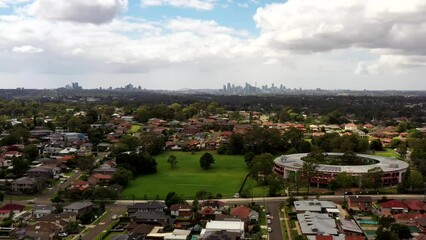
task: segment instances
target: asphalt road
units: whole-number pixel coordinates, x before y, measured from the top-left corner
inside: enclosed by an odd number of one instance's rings
[[[51,198],[60,190],[66,189],[71,183],[82,175],[82,173],[79,169],[79,171],[75,173],[65,180],[64,183],[62,183],[58,184],[51,189],[44,193],[40,195],[35,198],[35,204],[50,204],[51,202]]]
[[[88,227],[92,229],[84,235],[83,234],[82,240],[92,240],[94,239],[107,229],[109,225],[113,222],[112,216],[115,215],[122,215],[126,211],[127,207],[123,205],[122,205],[110,204],[112,205],[107,205],[106,208],[111,210],[103,219],[102,221],[97,224],[93,226]]]
[[[273,230],[269,233],[269,239],[272,240],[281,240],[283,239],[280,222],[280,203],[278,202],[274,202],[272,203],[266,204],[266,208],[267,212],[269,212],[271,217],[273,217],[270,219],[271,223],[267,225]]]

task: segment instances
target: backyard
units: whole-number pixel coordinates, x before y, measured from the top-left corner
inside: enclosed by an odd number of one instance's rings
[[[203,170],[200,166],[199,160],[204,152],[165,152],[154,157],[158,163],[156,174],[141,176],[131,181],[130,185],[123,191],[122,196],[123,199],[139,199],[164,199],[168,192],[173,191],[184,196],[188,199],[193,199],[196,192],[202,190],[210,192],[214,195],[218,193],[222,194],[224,198],[229,198],[238,192],[248,172],[248,169],[244,161],[244,157],[240,155],[219,155],[214,152],[210,152],[216,160],[209,170]],[[170,155],[175,155],[178,162],[176,168],[172,169],[170,164],[166,161]]]

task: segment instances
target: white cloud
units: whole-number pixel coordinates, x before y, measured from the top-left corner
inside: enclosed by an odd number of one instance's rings
[[[39,53],[44,52],[44,49],[35,47],[30,45],[22,45],[24,46],[14,47],[12,50],[12,52],[19,53]]]
[[[191,8],[199,10],[211,10],[214,8],[215,0],[141,0],[141,4],[143,7],[162,6],[171,6],[181,8]]]
[[[418,55],[426,56],[426,0],[409,0],[405,1],[393,0],[384,1],[378,0],[314,0],[291,0],[281,4],[271,4],[257,10],[254,18],[261,33],[260,42],[274,49],[302,53],[309,53],[329,51],[337,49],[360,48],[371,50],[379,56],[386,55],[387,62],[382,60],[380,64],[384,62],[395,67],[424,66],[424,63],[420,64],[412,58],[403,56]],[[394,60],[401,64],[389,64]],[[395,56],[399,56],[399,60],[395,60]],[[402,59],[409,62],[401,63]],[[389,56],[394,56],[392,61]],[[380,53],[374,50],[380,49]]]
[[[112,21],[116,17],[127,9],[128,0],[37,0],[28,7],[28,14],[44,19],[75,22],[100,24]]]

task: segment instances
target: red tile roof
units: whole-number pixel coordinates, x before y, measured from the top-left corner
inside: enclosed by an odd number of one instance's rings
[[[317,235],[315,239],[318,240],[333,240],[333,236],[327,236]]]
[[[403,202],[396,200],[391,200],[380,204],[381,207],[384,208],[398,208],[407,209],[407,207]]]
[[[25,207],[24,205],[16,204],[8,204],[4,205],[4,206],[0,208],[0,210],[7,210],[11,211],[10,210],[14,211],[15,210],[22,211],[26,208]]]
[[[250,211],[250,208],[243,206],[239,206],[241,207],[236,207],[231,209],[230,215],[235,216],[242,219],[247,219],[249,215]]]
[[[417,200],[407,200],[402,202],[409,208],[409,210],[415,211],[419,211],[424,210],[426,209],[426,205],[423,201]]]
[[[110,175],[95,173],[97,174],[93,174],[92,176],[98,179],[108,179],[108,180],[112,179],[112,175]]]

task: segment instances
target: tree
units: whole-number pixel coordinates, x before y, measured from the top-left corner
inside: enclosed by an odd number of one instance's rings
[[[112,179],[112,183],[114,183],[118,184],[123,187],[127,187],[129,183],[133,178],[133,174],[131,171],[121,167],[114,172]]]
[[[246,166],[250,166],[251,163],[253,159],[256,155],[254,152],[248,152],[244,155],[245,163],[248,165]]]
[[[210,168],[213,163],[214,165],[215,160],[211,154],[207,152],[203,154],[200,158],[200,164],[201,168],[205,169],[206,170]]]
[[[422,188],[423,186],[423,177],[421,173],[419,171],[415,170],[411,170],[408,178],[408,182],[412,192],[416,189]]]
[[[14,158],[13,160],[12,158],[12,163],[13,167],[12,171],[13,175],[17,178],[21,177],[27,171],[29,167],[29,164],[27,160],[22,158]]]
[[[381,189],[382,184],[383,170],[379,167],[374,167],[376,168],[369,169],[367,173],[363,176],[361,181],[362,187],[374,189],[377,192],[380,187]]]
[[[250,168],[249,173],[252,178],[259,182],[261,182],[265,183],[266,177],[267,176],[272,173],[273,165],[273,157],[274,156],[269,153],[264,153],[254,157],[249,167]]]
[[[230,155],[231,154],[241,154],[244,150],[244,139],[242,135],[238,134],[232,134],[230,137],[228,146]]]
[[[152,174],[157,172],[157,163],[155,159],[151,156],[145,152],[131,152],[129,153],[122,153],[116,156],[116,162],[118,166],[130,170],[133,174],[135,176],[148,174]]]
[[[353,177],[348,174],[345,172],[341,172],[337,174],[335,179],[334,180],[338,187],[342,188],[344,191],[348,188],[352,186],[353,182]]]
[[[28,160],[33,161],[38,157],[39,151],[37,146],[33,144],[29,144],[31,145],[26,145],[23,150],[23,152]]]
[[[174,169],[176,166],[178,161],[177,160],[176,156],[172,155],[171,154],[168,158],[168,163],[170,163],[172,169]]]
[[[170,208],[171,205],[178,204],[186,204],[186,201],[182,195],[179,195],[174,192],[169,192],[166,196],[165,200],[165,204]]]
[[[163,136],[159,134],[153,133],[143,133],[140,139],[140,143],[145,151],[151,155],[156,155],[160,153],[164,150],[165,146],[165,141]]]
[[[366,138],[360,138],[357,144],[356,150],[358,151],[356,152],[362,153],[367,152],[369,148],[369,146],[368,139]]]
[[[408,226],[408,225],[396,223],[395,223],[391,225],[391,232],[395,233],[398,235],[398,239],[411,239],[412,237],[410,229]]]
[[[283,185],[283,183],[282,178],[277,176],[276,174],[272,173],[267,176],[267,180],[269,189],[268,196],[276,196],[277,192],[281,190]]]
[[[370,144],[370,149],[374,151],[379,151],[383,150],[383,147],[381,141],[379,139],[375,139],[371,141]]]
[[[315,158],[309,157],[304,158],[304,162],[302,166],[302,171],[301,171],[303,179],[306,181],[307,187],[307,191],[309,194],[310,188],[310,184],[314,178],[318,176],[319,173],[318,168],[318,164]]]

